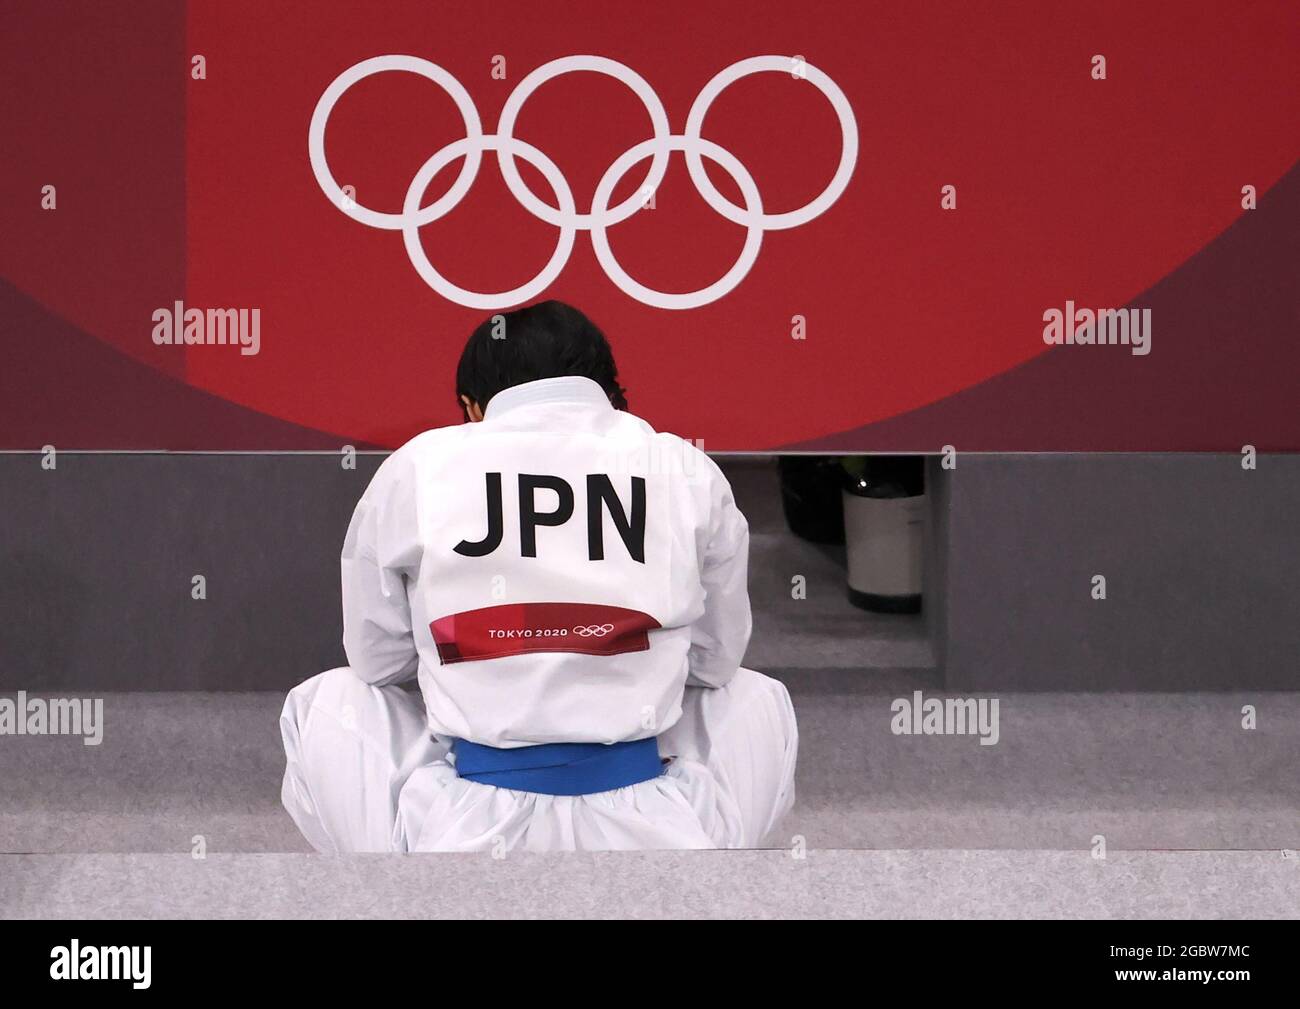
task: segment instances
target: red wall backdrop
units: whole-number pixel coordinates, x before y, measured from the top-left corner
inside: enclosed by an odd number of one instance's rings
[[[467,333],[491,312],[455,304],[429,288],[410,263],[400,234],[352,221],[321,192],[308,157],[308,129],[316,103],[333,78],[360,60],[395,52],[433,61],[462,83],[490,134],[511,91],[534,69],[563,55],[592,54],[623,62],[650,84],[678,135],[698,92],[720,70],[751,55],[801,55],[844,90],[861,145],[847,189],[823,214],[794,229],[766,231],[755,264],[730,294],[682,312],[647,306],[608,279],[581,229],[566,267],[542,295],[578,304],[611,336],[634,411],[711,449],[937,450],[1136,450],[1299,449],[1300,217],[1300,23],[1292,3],[982,4],[711,2],[285,3],[17,4],[0,39],[0,107],[6,143],[0,159],[0,447],[262,449],[397,445],[423,428],[457,421],[451,374]],[[701,132],[747,168],[769,214],[796,209],[827,186],[840,155],[841,133],[830,104],[807,79],[764,72],[737,81],[715,100]],[[363,205],[395,214],[419,166],[466,131],[450,97],[417,74],[391,72],[363,79],[338,101],[325,136],[330,167]],[[610,163],[652,133],[649,115],[627,86],[600,74],[578,71],[543,84],[524,104],[514,133],[555,162],[583,212]],[[430,262],[456,285],[483,291],[510,289],[534,276],[552,254],[558,230],[520,207],[489,152],[461,203],[419,232]],[[610,246],[631,277],[658,290],[684,292],[714,283],[739,256],[746,230],[708,207],[676,151],[648,209],[608,228]],[[1042,313],[1069,300],[1087,308],[1151,307],[1152,349],[1044,346]],[[261,351],[154,345],[152,312],[180,300],[188,307],[261,309]],[[447,190],[461,168],[455,160],[427,187],[426,205]],[[615,203],[636,192],[649,162],[640,162],[615,190]],[[555,199],[539,173],[524,164],[522,177],[542,200]],[[739,203],[737,186],[710,164],[719,191]],[[956,186],[957,210],[940,209],[942,186]],[[1242,209],[1244,185],[1257,187],[1258,210]],[[1106,57],[1107,79],[1092,79],[1093,55]],[[45,185],[57,187],[57,209],[40,206]],[[791,339],[792,317],[806,318],[806,339]],[[206,60],[206,79],[192,79],[193,56]]]

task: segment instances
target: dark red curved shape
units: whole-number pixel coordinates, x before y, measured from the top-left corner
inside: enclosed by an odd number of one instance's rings
[[[373,446],[271,417],[200,390],[123,354],[57,316],[4,280],[0,280],[0,345],[5,363],[0,368],[0,449],[38,449],[50,443],[59,449],[206,450],[338,450],[347,442],[362,450]]]
[[[946,444],[963,451],[1238,451],[1247,443],[1262,451],[1300,450],[1300,164],[1296,165],[1227,231],[1127,306],[1152,309],[1153,348],[1147,357],[1135,357],[1125,347],[1057,347],[1013,369],[929,405],[886,420],[787,446],[785,450],[842,453],[873,451],[938,452]]]

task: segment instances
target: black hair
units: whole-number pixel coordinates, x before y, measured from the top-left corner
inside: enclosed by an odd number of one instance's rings
[[[541,379],[566,376],[582,376],[599,383],[616,409],[627,409],[625,390],[618,382],[617,370],[611,347],[600,329],[579,310],[554,299],[490,317],[471,333],[460,359],[456,375],[456,397],[467,396],[484,410],[494,395],[506,388]]]

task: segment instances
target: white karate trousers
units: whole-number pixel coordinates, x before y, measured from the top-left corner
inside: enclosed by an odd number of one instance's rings
[[[745,667],[723,688],[686,687],[682,718],[659,738],[661,756],[673,758],[659,778],[610,791],[581,796],[549,796],[486,785],[458,777],[446,758],[447,746],[429,733],[420,697],[397,686],[371,687],[344,666],[312,677],[289,692],[280,720],[287,761],[281,801],[311,845],[323,853],[359,852],[608,850],[759,847],[793,805],[798,736],[794,711],[785,685]],[[785,844],[789,839],[773,836],[768,843]]]

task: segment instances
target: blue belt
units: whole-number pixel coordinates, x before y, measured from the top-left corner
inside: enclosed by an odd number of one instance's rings
[[[554,743],[503,749],[459,739],[453,740],[451,747],[458,776],[477,782],[522,791],[553,795],[583,795],[612,790],[655,778],[663,772],[656,736],[644,739],[611,744],[587,743]]]

